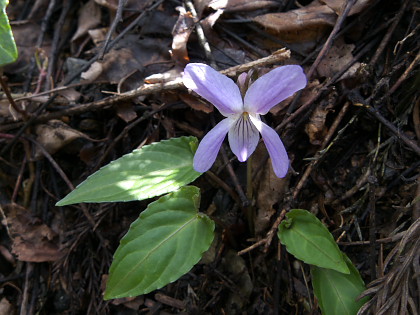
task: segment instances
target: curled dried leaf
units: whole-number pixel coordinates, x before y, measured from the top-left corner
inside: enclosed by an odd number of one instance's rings
[[[20,261],[35,262],[57,261],[64,254],[60,250],[59,243],[58,234],[40,220],[32,215],[28,210],[16,204],[8,204],[3,207],[9,232],[13,242],[12,247],[12,252],[17,256]]]
[[[171,54],[173,59],[179,66],[183,68],[189,61],[187,49],[187,43],[190,36],[194,28],[194,20],[192,14],[184,9],[180,7],[178,8],[179,16],[177,21],[174,26],[172,33],[173,38]]]
[[[332,106],[329,105],[325,106],[319,105],[314,111],[311,116],[309,121],[305,127],[305,131],[309,137],[310,143],[314,145],[321,145],[325,137],[328,132],[328,128],[326,125],[326,121],[328,113],[332,111]]]
[[[73,36],[71,40],[73,42],[87,34],[89,30],[93,29],[100,24],[101,20],[101,11],[99,6],[93,0],[89,0],[82,8],[81,7],[78,22],[78,27],[76,32]]]
[[[308,41],[317,40],[324,35],[326,31],[334,25],[337,18],[336,14],[332,9],[325,5],[318,5],[316,6],[308,6],[299,9],[281,13],[271,13],[258,16],[253,19],[256,22],[265,28],[271,33],[283,40],[290,43]]]
[[[78,138],[82,138],[86,139],[90,141],[97,141],[92,139],[83,133],[72,128],[67,125],[61,121],[57,120],[52,120],[47,123],[38,125],[35,128],[35,132],[37,135],[37,140],[45,149],[48,153],[53,154],[59,150],[64,146],[68,144]],[[38,148],[35,155],[36,159],[42,156],[42,153]]]

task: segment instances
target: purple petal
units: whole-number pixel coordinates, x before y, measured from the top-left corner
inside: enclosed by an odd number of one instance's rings
[[[243,106],[243,101],[238,86],[229,78],[221,74],[209,66],[199,63],[190,63],[185,67],[183,77],[183,82],[186,87],[192,90],[211,103],[225,116],[236,113],[242,112]]]
[[[239,87],[241,91],[244,87],[245,89],[245,85],[247,78],[247,74],[248,73],[244,72],[240,74],[237,79],[237,84]]]
[[[289,166],[289,162],[287,153],[283,144],[279,136],[276,131],[258,119],[250,115],[252,121],[257,129],[261,134],[271,159],[273,170],[277,177],[281,178],[285,177],[288,171]]]
[[[247,160],[249,156],[253,153],[258,143],[259,139],[259,135],[258,131],[254,125],[251,121],[248,114],[240,114],[230,129],[228,135],[229,143],[232,151],[237,157],[239,161],[243,162]]]
[[[307,80],[302,68],[296,65],[288,65],[277,68],[262,76],[249,87],[244,99],[244,110],[253,113],[264,115],[274,106],[285,99],[306,86]]]
[[[230,128],[232,123],[232,119],[225,119],[221,121],[202,139],[194,156],[193,166],[196,171],[201,173],[205,172],[210,169],[214,162],[218,154],[221,145],[226,135]]]

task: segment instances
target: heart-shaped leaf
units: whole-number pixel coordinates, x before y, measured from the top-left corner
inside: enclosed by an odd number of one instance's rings
[[[11,29],[6,12],[6,7],[9,1],[7,0],[0,0],[0,66],[2,66],[14,62],[17,58],[17,50],[14,38]]]
[[[350,272],[340,250],[334,240],[331,234],[328,230],[317,217],[305,210],[298,209],[294,209],[286,214],[287,219],[280,224],[278,231],[278,236],[282,244],[286,246],[287,251],[299,259],[306,263],[348,274]]]
[[[73,191],[56,204],[60,206],[82,202],[107,202],[141,200],[164,194],[178,189],[183,186],[188,184],[202,174],[193,170],[193,157],[198,145],[198,140],[194,137],[180,137],[153,143],[131,153],[127,154],[105,166],[89,177],[83,182]]]
[[[358,271],[344,253],[343,255],[351,273],[347,274],[341,273],[334,270],[321,268],[316,266],[311,266],[311,273],[313,289],[319,303],[323,315],[355,315],[361,307],[369,298],[365,298],[358,301],[355,299],[366,289]]]
[[[132,223],[128,232],[122,239],[116,252],[111,266],[105,295],[106,299],[136,296],[150,292],[176,280],[187,272],[198,262],[202,255],[210,246],[214,236],[214,222],[205,215],[198,212],[200,193],[198,188],[193,186],[186,186],[177,191],[162,197],[149,205],[136,221]]]

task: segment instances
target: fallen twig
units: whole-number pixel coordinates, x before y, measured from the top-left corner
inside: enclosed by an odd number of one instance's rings
[[[380,114],[378,110],[372,106],[367,105],[357,104],[363,106],[368,112],[378,120],[393,133],[400,139],[417,154],[420,156],[420,147],[413,141],[408,138],[403,132],[393,125],[393,124]]]
[[[313,159],[314,159],[309,165],[306,169],[304,173],[296,186],[293,192],[293,199],[295,199],[308,178],[310,174],[325,152],[324,150],[327,146],[332,137],[346,113],[349,107],[350,102],[346,102],[339,113],[335,120],[324,139],[323,143],[315,155]]]
[[[266,235],[267,236],[263,239],[244,249],[238,252],[238,255],[242,255],[264,244],[264,252],[267,252],[268,248],[270,245],[274,236],[276,231],[277,231],[278,227],[286,214],[286,210],[283,209],[280,214],[276,220],[273,224],[271,228]]]

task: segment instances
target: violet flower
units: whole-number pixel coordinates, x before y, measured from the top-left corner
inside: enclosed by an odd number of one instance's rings
[[[221,74],[209,66],[199,63],[190,63],[185,68],[183,78],[184,85],[214,105],[226,118],[219,122],[201,141],[194,157],[193,167],[197,172],[206,172],[213,164],[224,139],[227,133],[232,152],[237,156],[239,161],[244,162],[255,150],[259,140],[259,132],[261,134],[271,158],[274,173],[280,178],[286,177],[289,165],[289,161],[286,150],[276,131],[261,121],[260,115],[266,115],[271,108],[297,91],[305,87],[307,82],[306,77],[301,67],[296,65],[290,65],[279,67],[262,76],[251,84],[243,99],[239,87],[229,78]],[[242,76],[238,81],[244,81]]]

